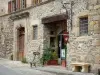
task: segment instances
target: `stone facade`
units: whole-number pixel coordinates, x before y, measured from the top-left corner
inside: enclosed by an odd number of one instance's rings
[[[26,60],[31,61],[33,56],[33,51],[39,51],[42,56],[44,43],[46,36],[45,38],[45,34],[49,34],[44,32],[48,32],[48,29],[46,29],[44,24],[42,22],[42,18],[49,17],[55,15],[57,15],[65,13],[63,10],[63,4],[71,0],[51,0],[51,1],[44,4],[38,6],[34,6],[28,7],[25,9],[21,11],[13,12],[13,13],[0,16],[0,56],[3,57],[9,58],[13,53],[14,57],[14,60],[17,60],[17,50],[18,52],[17,39],[18,35],[17,30],[18,29],[21,27],[24,27],[25,29],[25,50],[24,56],[28,59]],[[74,5],[72,7],[72,28],[71,30],[71,25],[69,24],[70,20],[68,19],[67,18],[67,22],[68,20],[67,25],[69,33],[69,42],[67,45],[67,57],[66,62],[67,60],[67,65],[68,69],[71,69],[71,65],[70,64],[74,62],[84,62],[89,63],[93,66],[91,67],[92,71],[93,72],[97,71],[100,65],[100,37],[99,39],[100,33],[100,22],[99,24],[100,16],[100,1],[98,0],[72,0],[74,1]],[[83,16],[88,16],[88,34],[85,36],[80,36],[79,33],[79,17],[85,17]],[[24,18],[16,20],[12,20],[8,17],[20,14],[25,12],[29,12],[29,17]],[[36,25],[37,25],[38,29],[38,36],[37,40],[33,40],[33,26]],[[71,14],[67,15],[70,16],[70,15]],[[40,50],[39,48],[40,46]]]
[[[0,3],[0,15],[3,15],[8,13],[8,5],[7,5],[9,0],[5,0],[3,1],[1,0]]]
[[[98,6],[96,0],[94,0],[94,3],[90,2],[92,1],[86,0],[88,1],[82,1],[84,2],[81,4],[81,3],[80,3],[80,7],[78,12],[73,10],[74,11],[73,20],[73,28],[70,32],[70,34],[69,43],[67,44],[68,50],[68,55],[67,60],[68,58],[68,65],[69,63],[78,62],[83,62],[90,63],[92,65],[91,68],[91,69],[93,72],[99,68],[100,64],[100,50],[99,50],[100,48],[99,43],[100,45],[99,40],[99,18],[100,20],[99,16],[100,18],[99,11],[99,3]],[[84,36],[80,36],[79,33],[80,29],[79,31],[79,18],[81,17],[85,17],[83,16],[88,16],[88,21],[89,19],[88,26],[88,35]],[[75,9],[76,10],[77,10],[76,6]],[[81,6],[81,5],[82,5],[82,8]],[[82,4],[85,4],[83,5]]]

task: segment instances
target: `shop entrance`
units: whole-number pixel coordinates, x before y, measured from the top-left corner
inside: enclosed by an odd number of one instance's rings
[[[58,35],[58,59],[60,62],[62,66],[66,67],[66,60],[67,52],[67,48],[68,36],[68,32],[65,30],[61,31]]]
[[[67,33],[67,29],[66,20],[60,20],[62,21],[58,21],[45,24],[45,29],[44,38],[47,40],[45,40],[47,45],[49,45],[52,49],[55,54],[56,52],[55,56],[54,56],[57,61],[58,65],[63,65],[61,66],[66,67],[66,55],[67,51],[66,53],[67,47],[66,48],[67,44],[65,39],[67,35],[68,37]]]

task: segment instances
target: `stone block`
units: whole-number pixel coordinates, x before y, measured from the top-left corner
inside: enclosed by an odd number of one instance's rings
[[[94,34],[99,34],[100,32],[100,30],[94,30]]]
[[[100,64],[100,55],[96,55],[95,59],[95,63]],[[100,45],[100,40],[99,43]]]
[[[97,3],[97,0],[89,0],[89,4],[94,5]]]
[[[100,26],[97,24],[95,24],[94,27],[94,31],[97,30],[95,31],[100,31]]]
[[[95,23],[94,21],[90,21],[88,26],[88,30],[93,30]]]
[[[100,5],[96,5],[95,4],[94,9],[100,9]]]
[[[91,17],[93,21],[98,21],[100,18],[100,16],[99,15],[95,15]]]
[[[92,45],[99,46],[100,46],[100,39],[95,39],[92,43]]]
[[[73,35],[78,36],[79,36],[79,27],[74,27],[72,33],[73,31]]]
[[[90,7],[89,5],[89,10],[95,9],[94,8],[94,6],[92,4]]]

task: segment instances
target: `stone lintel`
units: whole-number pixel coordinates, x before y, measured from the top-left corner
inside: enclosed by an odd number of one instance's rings
[[[67,14],[54,14],[56,15],[49,16],[42,18],[42,23],[45,24],[43,23],[48,23],[57,21],[66,20],[67,18]]]
[[[21,13],[16,15],[10,16],[10,19],[15,20],[21,19],[27,17],[29,17],[29,12],[23,12],[25,13]]]

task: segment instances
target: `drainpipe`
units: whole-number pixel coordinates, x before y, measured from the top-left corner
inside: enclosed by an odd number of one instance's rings
[[[74,1],[69,2],[65,1],[60,2],[62,3],[63,7],[66,11],[66,20],[67,30],[68,32],[73,29],[72,20],[73,14],[72,10],[73,10]],[[66,55],[65,59],[67,59],[67,48],[66,49]],[[67,43],[66,46],[67,47]],[[69,6],[71,7],[68,7]],[[67,64],[67,63],[66,62],[66,64]]]
[[[73,14],[72,10],[73,10],[74,1],[69,2],[63,1],[65,2],[61,2],[63,6],[63,7],[66,11],[66,16],[67,16],[66,20],[69,19],[69,23],[71,28],[71,31],[73,26],[72,23],[72,15],[73,17],[72,13]],[[71,7],[68,7],[69,6]],[[67,22],[68,22],[68,21],[67,20]]]

